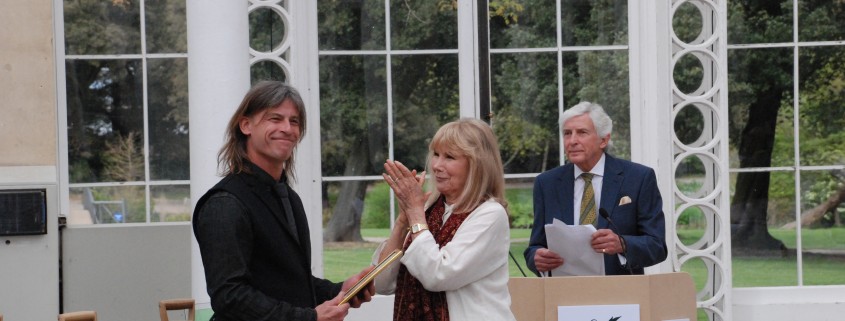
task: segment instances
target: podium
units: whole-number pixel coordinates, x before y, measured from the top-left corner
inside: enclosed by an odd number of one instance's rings
[[[640,321],[661,321],[687,318],[692,321],[696,321],[696,312],[695,289],[692,278],[685,272],[645,275],[561,277],[541,278],[509,278],[509,290],[511,297],[511,309],[517,321],[557,321],[557,306],[639,304]]]

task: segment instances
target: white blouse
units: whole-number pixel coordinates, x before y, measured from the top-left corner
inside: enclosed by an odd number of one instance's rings
[[[504,208],[497,202],[491,199],[478,206],[462,223],[451,241],[441,249],[429,231],[424,231],[415,238],[401,259],[401,263],[405,265],[413,276],[417,278],[426,289],[434,292],[445,291],[450,319],[458,321],[467,320],[483,320],[487,321],[506,320],[515,320],[510,308],[511,302],[508,287],[509,274],[508,267],[508,254],[510,245],[508,217]],[[374,284],[378,294],[394,294],[400,264],[393,264],[375,278]],[[376,250],[373,257],[376,262],[384,244]],[[444,221],[448,218],[452,210],[451,206],[447,206]]]

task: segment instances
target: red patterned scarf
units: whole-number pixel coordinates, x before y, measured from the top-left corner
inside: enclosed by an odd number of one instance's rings
[[[410,274],[405,266],[401,264],[397,280],[397,288],[394,303],[394,321],[449,321],[448,309],[445,292],[433,292],[426,290],[418,280]],[[426,213],[427,224],[437,243],[441,248],[451,241],[458,228],[467,217],[469,213],[452,213],[444,224],[443,217],[445,213],[445,199],[441,196]],[[405,242],[403,249],[407,250],[410,245],[410,237]]]

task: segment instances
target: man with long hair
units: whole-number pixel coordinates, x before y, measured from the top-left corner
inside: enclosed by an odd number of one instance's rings
[[[228,123],[225,143],[218,155],[218,162],[225,177],[198,201],[193,218],[194,233],[199,244],[215,321],[244,320],[343,320],[350,306],[357,307],[364,302],[369,301],[374,290],[371,285],[349,303],[340,304],[343,294],[368,271],[371,267],[341,283],[335,283],[314,276],[311,272],[310,234],[302,200],[288,184],[294,177],[294,160],[295,148],[305,134],[306,112],[302,99],[294,88],[281,82],[263,81],[251,88]]]

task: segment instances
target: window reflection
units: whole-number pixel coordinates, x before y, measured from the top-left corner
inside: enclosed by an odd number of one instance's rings
[[[70,220],[70,224],[101,224],[165,220],[161,215],[153,219],[147,204],[155,206],[156,200],[146,192],[157,189],[149,186],[165,181],[186,187],[189,176],[188,146],[187,55],[185,2],[178,0],[150,1],[116,1],[64,1],[65,71],[67,128],[68,172],[73,210],[87,213],[88,220]],[[189,216],[181,215],[178,220],[189,220]]]
[[[186,0],[163,0],[149,1],[144,1],[146,29],[147,49],[148,53],[182,53],[187,52]]]
[[[190,176],[189,152],[188,99],[187,59],[149,59],[148,64],[148,118],[150,171],[151,178],[155,180],[188,180]]]
[[[140,9],[138,1],[70,1],[65,0],[63,4],[65,40],[65,54],[70,55],[138,54],[141,46],[140,27]]]
[[[143,139],[143,113],[140,60],[71,60],[66,63],[68,135],[68,157],[71,183],[109,181],[135,181],[143,178],[144,172]]]

